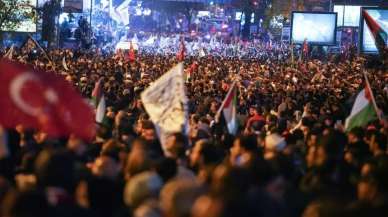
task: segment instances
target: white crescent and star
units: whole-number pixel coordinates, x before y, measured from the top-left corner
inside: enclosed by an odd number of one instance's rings
[[[29,72],[24,72],[26,73],[22,73],[15,78],[11,81],[9,89],[11,98],[15,105],[22,111],[27,114],[32,116],[36,116],[40,115],[43,110],[41,107],[37,107],[30,104],[24,100],[21,93],[22,89],[27,82],[33,82],[38,83],[40,82],[39,78],[35,75]],[[48,103],[53,104],[57,103],[58,101],[58,96],[56,92],[51,88],[47,88],[42,94],[43,94]]]

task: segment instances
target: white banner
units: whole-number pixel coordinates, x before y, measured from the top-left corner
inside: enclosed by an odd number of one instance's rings
[[[187,121],[188,113],[187,98],[184,85],[184,78],[183,63],[179,63],[152,84],[146,90],[142,92],[141,97],[142,102],[153,123],[155,124],[162,144],[163,146],[166,135],[177,132],[182,132]]]

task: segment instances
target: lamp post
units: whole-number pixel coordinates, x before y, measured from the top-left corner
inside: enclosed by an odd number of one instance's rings
[[[90,29],[92,26],[92,18],[93,4],[93,0],[90,0],[90,16],[89,14],[90,18]]]

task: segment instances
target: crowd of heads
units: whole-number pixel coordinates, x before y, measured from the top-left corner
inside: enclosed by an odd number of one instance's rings
[[[142,91],[177,63],[175,56],[138,51],[136,61],[130,62],[120,55],[90,51],[57,49],[48,52],[49,60],[43,55],[34,55],[24,50],[16,50],[12,59],[58,74],[74,86],[84,98],[90,99],[95,84],[101,77],[107,106],[106,117],[102,124],[96,124],[97,134],[93,142],[84,141],[74,136],[63,138],[51,138],[41,131],[34,129],[26,129],[21,125],[13,129],[3,129],[2,135],[6,135],[10,155],[0,160],[0,216],[11,217],[37,216],[153,217],[285,217],[388,216],[388,192],[387,123],[383,120],[375,120],[364,126],[345,131],[344,121],[349,114],[356,95],[365,86],[364,74],[366,70],[380,114],[388,110],[388,74],[386,68],[368,63],[369,59],[356,56],[333,55],[321,60],[315,59],[290,61],[290,49],[255,47],[256,51],[263,54],[254,58],[226,57],[209,54],[204,57],[191,56],[184,59],[185,70],[190,76],[185,83],[189,109],[189,132],[172,134],[167,139],[163,150],[153,123],[144,109],[140,97]],[[238,135],[229,134],[224,119],[216,120],[218,110],[233,81],[237,86],[237,103]],[[67,68],[63,65],[64,56]]]

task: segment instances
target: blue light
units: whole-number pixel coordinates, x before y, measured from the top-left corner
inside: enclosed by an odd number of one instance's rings
[[[68,20],[68,13],[61,13],[59,17],[59,23],[61,24],[66,21]]]
[[[143,11],[143,15],[146,16],[152,15],[151,14],[151,10],[149,8],[145,8]]]

